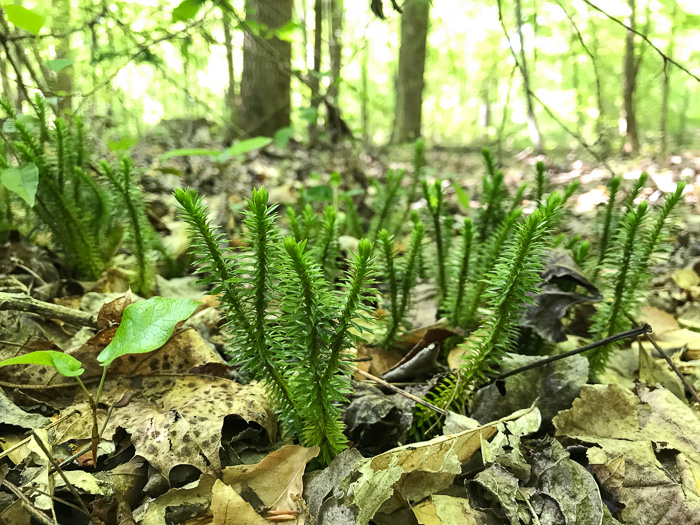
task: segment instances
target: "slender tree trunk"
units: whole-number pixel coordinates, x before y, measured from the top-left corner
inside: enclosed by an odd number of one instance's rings
[[[2,82],[3,97],[8,101],[12,101],[12,91],[10,85],[8,74],[8,68],[7,66],[8,62],[7,57],[5,52],[0,60],[0,75]]]
[[[323,0],[315,0],[314,15],[314,38],[313,67],[310,79],[311,97],[311,107],[318,113],[318,108],[321,100],[319,96],[320,84],[320,76],[322,52],[323,31],[322,27],[323,23]],[[309,123],[308,132],[309,130],[309,141],[311,146],[316,144],[318,137],[318,117]]]
[[[399,53],[399,62],[396,86],[396,117],[393,140],[397,143],[412,142],[421,136],[422,110],[422,105],[427,37],[430,17],[430,0],[406,0],[403,6],[403,14],[401,18],[401,41]]]
[[[660,149],[663,156],[667,153],[668,145],[667,123],[668,119],[668,107],[670,91],[670,76],[673,69],[668,67],[668,62],[664,60],[663,69],[660,117],[659,123]],[[675,50],[675,40],[673,37],[673,29],[672,29],[667,55],[672,58]],[[671,16],[671,20],[675,21],[677,10],[677,4],[674,2]]]
[[[622,92],[623,100],[622,123],[622,130],[623,134],[626,138],[626,142],[624,148],[626,152],[636,154],[639,150],[639,141],[635,109],[636,79],[637,68],[636,64],[635,41],[635,35],[630,31],[626,31],[625,40],[625,52],[623,65]],[[629,27],[634,29],[636,22],[636,0],[628,0],[628,5],[630,9],[630,15],[626,22]]]
[[[606,113],[602,91],[597,59],[598,55],[599,45],[597,26],[590,17],[588,22],[591,38],[591,44],[589,47],[591,60],[594,71],[596,86],[596,100],[598,115],[595,121],[595,131],[602,149],[606,154],[609,150],[609,140],[605,131],[605,118]]]
[[[483,81],[481,90],[480,91],[480,98],[481,100],[479,108],[479,125],[484,131],[486,135],[488,133],[488,129],[491,124],[491,99],[492,79],[490,76]]]
[[[253,136],[257,135],[272,136],[279,128],[290,126],[290,89],[291,43],[274,38],[268,40],[254,36],[249,30],[245,33],[243,67],[241,85],[241,96],[242,104],[239,116],[241,128],[248,134]],[[291,20],[292,0],[246,0],[245,5],[248,20],[263,24],[272,29],[279,28]]]
[[[525,43],[522,28],[522,15],[521,0],[516,0],[515,5],[516,13],[517,29],[520,45],[520,70],[522,77],[525,94],[527,110],[528,127],[530,136],[534,146],[538,154],[543,154],[544,150],[541,135],[537,124],[531,92],[530,82],[525,51]]]
[[[369,125],[370,127],[368,107],[369,100],[368,77],[368,67],[370,51],[370,41],[365,36],[364,43],[364,47],[362,51],[361,74],[361,108],[362,134],[362,141],[364,146],[368,146],[370,134]]]
[[[688,113],[690,108],[691,94],[690,88],[686,87],[683,99],[681,110],[679,113],[680,117],[679,118],[678,129],[675,142],[677,146],[680,148],[686,145],[686,133],[688,118]]]
[[[328,92],[328,96],[333,102],[337,104],[339,89],[340,76],[342,65],[342,43],[343,31],[344,9],[344,0],[329,0],[330,26],[329,50],[330,64],[332,76],[332,82]]]
[[[572,34],[570,47],[571,51],[569,58],[571,60],[572,68],[572,81],[574,89],[576,101],[577,131],[579,136],[583,136],[585,121],[585,117],[583,111],[584,99],[580,83],[580,69],[578,59],[578,54],[574,51],[576,44],[576,36]]]
[[[233,127],[236,123],[237,114],[236,109],[235,82],[233,54],[233,40],[231,28],[231,16],[225,7],[222,11],[222,19],[224,34],[228,80],[228,84],[225,101],[225,106],[228,114],[227,139],[229,143],[233,138]]]
[[[72,77],[73,67],[63,68],[58,74],[56,86],[59,97],[58,112],[62,113],[68,110],[72,110]],[[63,21],[53,30],[65,30],[72,20],[72,6],[70,0],[54,0],[53,5],[56,12],[62,15],[57,19]],[[71,50],[70,35],[57,40],[56,47],[56,59],[62,59],[69,58]]]

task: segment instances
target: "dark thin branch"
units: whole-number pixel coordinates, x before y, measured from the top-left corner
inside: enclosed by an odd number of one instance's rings
[[[510,377],[531,369],[546,365],[552,362],[572,356],[580,353],[625,339],[634,338],[650,333],[652,329],[647,323],[628,331],[608,337],[562,354],[555,355],[499,375],[492,378],[488,384]]]
[[[667,55],[651,42],[649,38],[644,34],[630,27],[621,21],[609,14],[599,7],[588,0],[583,0],[583,2],[617,24],[623,27],[627,30],[635,34],[641,38],[653,49],[661,56],[663,60],[672,64],[685,73],[700,83],[700,78],[694,74],[685,67],[676,61],[671,57]]]
[[[593,67],[596,87],[596,95],[599,114],[599,118],[603,118],[603,101],[599,70],[596,58],[585,42],[581,33],[575,21],[571,15],[560,1],[561,0],[555,0],[556,2],[562,10],[569,21],[576,36],[582,48],[591,61]]]
[[[87,516],[90,517],[91,513],[80,496],[76,489],[70,481],[63,470],[59,466],[57,461],[53,456],[46,445],[36,432],[32,430],[32,434],[36,442],[51,464],[54,467],[61,477],[80,507],[80,511]]]
[[[9,489],[15,496],[21,500],[23,508],[35,519],[39,522],[45,525],[58,525],[55,521],[34,506],[21,489],[6,479],[2,481],[2,485]]]
[[[595,159],[600,163],[615,176],[615,172],[605,159],[598,155],[588,144],[583,138],[565,125],[553,112],[528,86],[526,90],[543,108],[552,119],[568,134],[577,140],[580,145]],[[521,72],[523,71],[511,42],[510,36],[505,24],[502,14],[502,4],[501,0],[497,0],[499,16],[499,21],[507,41],[511,54],[516,65]]]
[[[691,384],[687,380],[670,358],[660,347],[648,333],[644,335],[652,344],[657,352],[660,354],[669,365],[677,376],[678,376],[685,387],[691,394],[695,401],[700,404],[700,398],[697,392]]]

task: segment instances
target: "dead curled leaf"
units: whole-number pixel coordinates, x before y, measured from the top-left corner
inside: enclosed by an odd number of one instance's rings
[[[614,498],[617,509],[613,514],[623,522],[638,525],[665,523],[696,523],[700,512],[700,436],[700,421],[690,408],[666,389],[637,386],[637,394],[617,385],[586,385],[571,409],[560,413],[554,420],[558,436],[589,445],[588,455],[589,463],[601,486]]]
[[[247,495],[246,500],[254,499],[259,501],[263,504],[265,509],[272,511],[284,511],[283,514],[298,514],[297,519],[288,521],[291,524],[300,525],[304,522],[302,510],[298,503],[303,491],[303,484],[302,479],[307,463],[319,454],[318,447],[309,448],[293,445],[288,445],[267,455],[262,461],[254,465],[238,465],[225,468],[222,473],[222,481],[240,495]]]
[[[143,378],[136,397],[126,406],[114,409],[105,433],[107,439],[114,435],[118,428],[123,428],[129,434],[138,454],[146,459],[167,479],[172,468],[183,464],[192,465],[202,472],[218,476],[221,471],[220,449],[224,419],[229,416],[240,418],[245,422],[259,425],[266,430],[270,441],[274,441],[276,433],[276,420],[270,409],[264,390],[261,385],[241,385],[227,379],[208,376],[175,376],[156,378]]]
[[[347,453],[341,454],[329,467],[329,472],[338,471],[338,476],[330,486],[328,476],[314,478],[309,483],[308,492],[313,495],[308,504],[313,509],[321,509],[327,497],[333,500],[326,508],[332,512],[354,514],[355,523],[366,525],[377,512],[390,513],[401,507],[405,507],[450,486],[456,475],[461,472],[462,467],[481,446],[482,441],[490,439],[496,432],[498,424],[525,416],[533,410],[527,409],[515,413],[508,417],[477,428],[450,435],[441,436],[429,441],[399,447],[374,457],[365,459],[348,457]],[[340,470],[335,463],[344,465]],[[336,487],[342,487],[342,492]]]

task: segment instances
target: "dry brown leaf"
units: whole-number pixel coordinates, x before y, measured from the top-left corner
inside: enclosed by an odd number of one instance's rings
[[[222,480],[239,493],[253,491],[266,507],[272,510],[294,511],[299,512],[298,520],[289,523],[300,525],[304,522],[302,510],[297,503],[303,491],[302,477],[308,462],[319,454],[318,447],[309,448],[293,445],[289,445],[273,452],[264,458],[260,463],[253,465],[238,465],[225,468],[222,473]]]
[[[194,466],[202,472],[219,476],[221,469],[219,453],[224,417],[235,416],[249,423],[256,423],[266,430],[271,441],[275,440],[276,426],[275,416],[271,413],[264,389],[259,385],[241,385],[227,379],[208,376],[174,376],[155,378],[143,378],[138,393],[126,406],[114,409],[105,433],[107,439],[114,435],[118,428],[123,428],[129,434],[138,454],[146,459],[167,479],[171,469],[177,465],[186,464]]]
[[[694,270],[687,268],[683,269],[678,269],[673,272],[672,278],[677,285],[684,290],[688,290],[699,285],[700,285],[700,276]]]
[[[214,525],[231,525],[235,523],[237,525],[269,525],[268,521],[255,512],[252,506],[244,500],[237,491],[220,480],[216,480],[212,492],[211,511],[213,515],[213,519],[211,523]]]
[[[679,324],[674,317],[674,316],[658,308],[649,305],[645,305],[640,308],[640,314],[637,320],[641,323],[647,323],[652,327],[654,336],[656,335],[680,328]]]

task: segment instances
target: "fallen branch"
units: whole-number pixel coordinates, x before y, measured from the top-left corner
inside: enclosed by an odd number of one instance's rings
[[[36,314],[43,317],[51,319],[57,319],[76,326],[83,327],[97,328],[97,321],[95,316],[89,313],[59,305],[38,300],[25,294],[11,293],[0,292],[0,310],[15,311],[21,311]]]
[[[697,392],[691,384],[687,380],[670,358],[660,347],[650,335],[646,332],[645,336],[652,344],[656,350],[666,361],[675,373],[678,376],[685,387],[691,394],[695,401],[700,404],[700,398]]]
[[[364,377],[403,396],[434,411],[443,416],[447,416],[448,412],[430,403],[423,399],[397,387],[388,382],[358,368],[351,368],[352,371],[358,373]]]
[[[562,354],[555,355],[502,374],[494,377],[490,380],[488,384],[510,377],[531,369],[546,365],[552,362],[562,359],[596,348],[625,339],[634,338],[650,333],[652,330],[651,325],[645,324],[630,330],[608,337]]]

